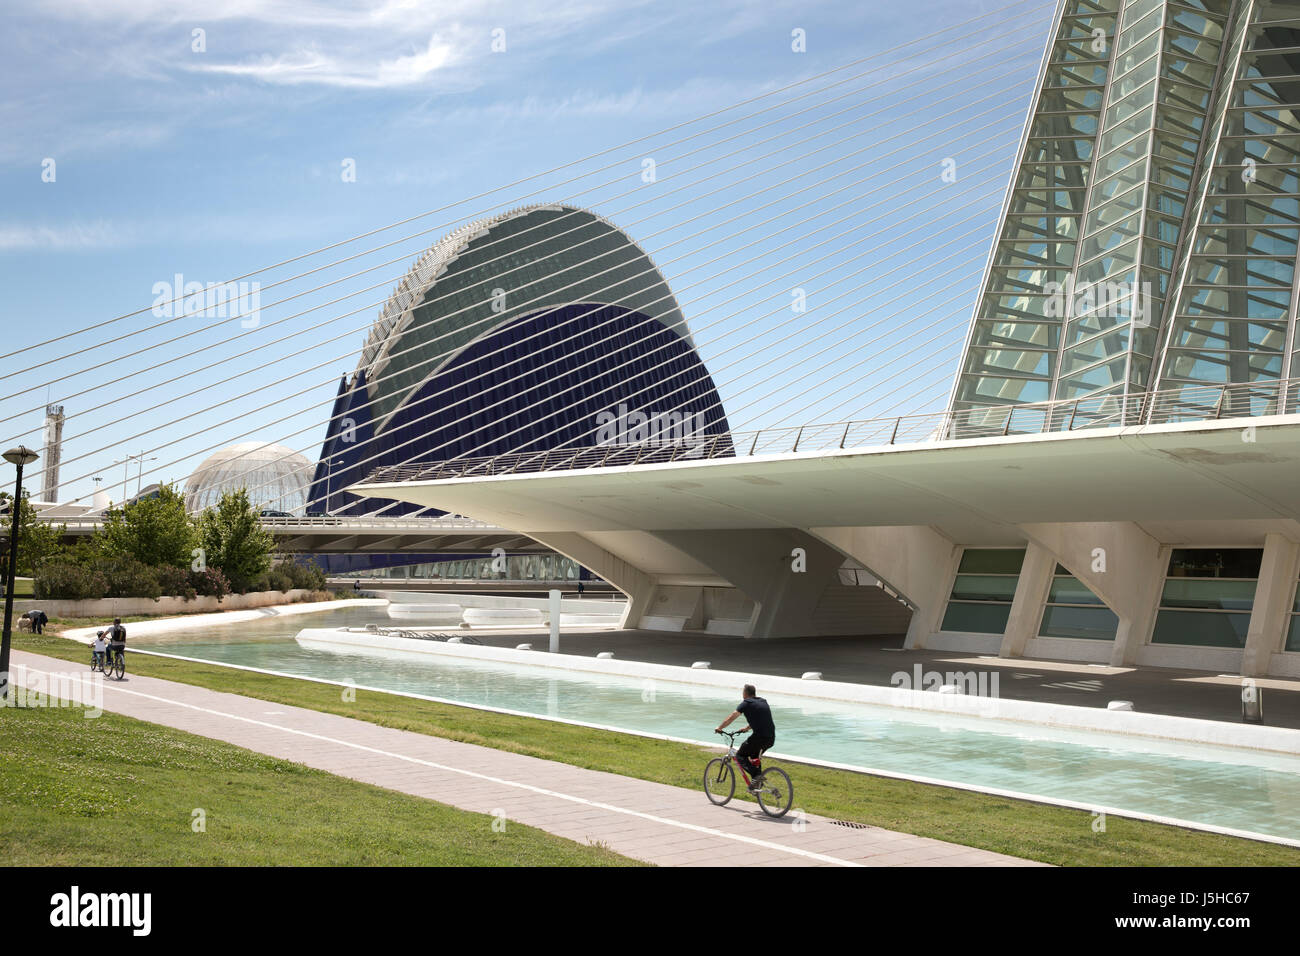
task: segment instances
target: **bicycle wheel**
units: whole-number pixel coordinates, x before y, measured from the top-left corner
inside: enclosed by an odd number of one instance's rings
[[[758,802],[764,813],[773,817],[780,817],[786,814],[792,805],[793,797],[793,787],[789,777],[782,769],[773,767],[765,771],[760,789],[756,795]]]
[[[113,675],[116,680],[122,680],[124,675],[124,660],[122,656],[117,655],[113,663]]]
[[[704,774],[704,788],[707,796],[711,803],[721,806],[730,801],[735,792],[735,773],[728,759],[719,757],[712,760],[707,764]]]

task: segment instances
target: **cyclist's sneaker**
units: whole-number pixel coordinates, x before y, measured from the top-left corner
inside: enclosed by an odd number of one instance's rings
[[[748,790],[752,793],[757,793],[763,789],[763,780],[761,775],[754,778],[749,785]]]

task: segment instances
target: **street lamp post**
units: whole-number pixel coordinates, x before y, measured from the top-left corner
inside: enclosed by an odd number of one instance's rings
[[[3,630],[0,634],[0,698],[7,698],[9,685],[11,633],[13,603],[22,495],[22,476],[24,466],[38,460],[38,455],[32,450],[20,445],[3,453],[4,459],[16,466],[17,474],[15,496],[10,512],[10,541],[8,565],[6,574]]]

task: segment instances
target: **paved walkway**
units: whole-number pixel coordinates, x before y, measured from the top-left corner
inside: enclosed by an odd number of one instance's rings
[[[753,801],[737,799],[722,809],[709,804],[701,791],[664,785],[377,725],[369,722],[128,673],[124,682],[104,681],[104,710],[226,742],[359,781],[439,801],[472,812],[497,815],[580,842],[601,842],[620,854],[661,865],[752,865],[979,866],[1037,865],[1021,859],[874,827],[848,828],[821,817],[791,813],[781,821],[765,817]],[[74,674],[76,680],[90,680],[89,672],[59,659],[17,651],[13,653],[14,684],[26,684],[28,673]]]

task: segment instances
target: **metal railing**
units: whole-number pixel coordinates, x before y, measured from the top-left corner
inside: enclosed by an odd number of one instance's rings
[[[1184,385],[1164,390],[1122,395],[1101,395],[1047,402],[989,406],[889,418],[760,429],[701,436],[669,443],[653,442],[566,448],[380,467],[367,476],[362,485],[617,467],[723,458],[764,456],[944,441],[956,441],[1151,424],[1165,424],[1297,413],[1300,378],[1274,381],[1220,385]]]
[[[462,516],[404,517],[357,516],[294,516],[284,517],[264,516],[259,519],[262,526],[273,531],[280,529],[302,532],[318,529],[385,530],[415,530],[426,532],[441,530],[504,530],[495,525]],[[69,533],[90,532],[102,528],[105,520],[101,517],[63,517],[46,512],[34,514],[35,519],[46,523],[63,525]]]
[[[359,515],[352,516],[338,515],[334,516],[273,517],[268,515],[260,519],[262,526],[270,530],[281,528],[298,530],[338,528],[357,529],[408,529],[425,531],[443,529],[465,529],[474,530],[497,529],[495,525],[473,519],[457,516],[437,516],[429,517],[407,516],[387,517]]]

